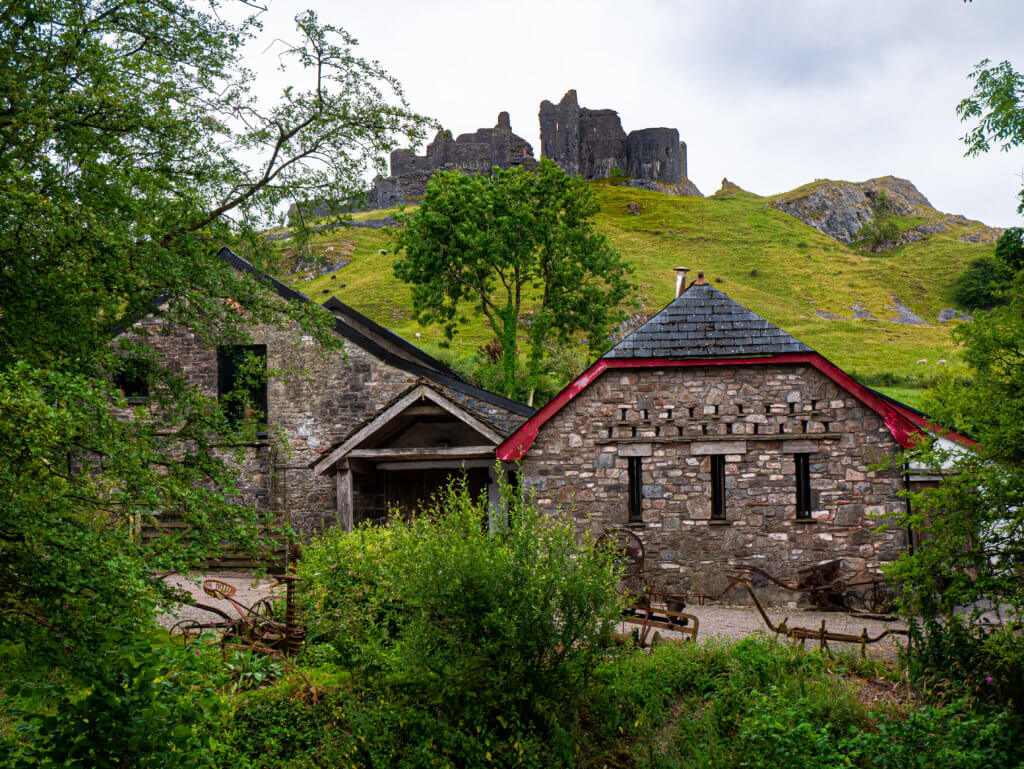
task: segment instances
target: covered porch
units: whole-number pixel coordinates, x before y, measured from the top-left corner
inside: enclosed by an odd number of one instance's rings
[[[391,511],[407,516],[420,509],[454,477],[465,476],[469,490],[475,496],[486,494],[492,505],[498,501],[498,485],[495,470],[495,448],[505,438],[497,429],[444,394],[425,384],[418,384],[396,398],[367,422],[354,430],[313,465],[316,474],[335,474],[338,525],[347,531],[365,521],[382,521]]]

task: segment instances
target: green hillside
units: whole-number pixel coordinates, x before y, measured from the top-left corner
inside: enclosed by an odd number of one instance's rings
[[[936,323],[940,309],[955,306],[950,294],[951,281],[975,258],[992,252],[992,244],[960,242],[960,235],[978,228],[978,223],[950,223],[947,231],[876,254],[843,245],[791,216],[765,205],[769,199],[741,191],[704,198],[679,197],[598,182],[595,187],[602,207],[596,224],[634,266],[639,296],[633,312],[651,315],[673,298],[675,265],[704,270],[706,278],[722,291],[815,348],[843,368],[876,385],[888,376],[893,395],[914,403],[915,390],[942,371],[962,367],[949,336],[954,323]],[[293,272],[286,280],[321,303],[333,295],[436,354],[444,341],[438,327],[421,327],[411,319],[410,291],[393,276],[392,240],[388,230],[347,229],[317,235],[310,245],[311,253],[350,258],[351,264],[325,277]],[[480,319],[473,319],[443,356],[468,370],[473,352],[493,336]],[[932,325],[913,326],[894,323],[893,294]],[[857,302],[879,320],[853,319],[851,306]],[[577,355],[556,378],[561,379],[587,362]],[[288,264],[295,256],[295,247],[282,246]],[[843,319],[825,319],[816,310],[847,317]],[[360,213],[361,219],[383,216],[390,212]],[[904,223],[907,228],[925,220],[909,219]]]

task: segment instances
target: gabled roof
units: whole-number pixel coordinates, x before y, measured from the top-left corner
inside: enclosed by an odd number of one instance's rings
[[[310,463],[316,474],[321,474],[331,469],[336,462],[386,428],[390,423],[413,405],[425,401],[432,403],[469,427],[480,436],[480,442],[475,448],[486,446],[493,447],[502,442],[507,432],[498,430],[479,415],[466,410],[444,393],[423,382],[419,382],[396,396],[384,407],[371,417],[351,430],[346,436],[336,443],[322,456]],[[490,453],[493,458],[493,448]]]
[[[503,461],[517,461],[527,454],[543,425],[608,369],[673,368],[677,367],[788,364],[808,364],[819,371],[880,416],[897,443],[906,449],[915,445],[924,433],[938,434],[963,445],[975,445],[971,439],[935,424],[920,412],[862,385],[814,350],[706,283],[695,282],[661,311],[606,353],[505,440],[497,449],[497,457]]]
[[[658,313],[606,353],[603,358],[658,358],[675,359],[762,356],[801,352],[812,352],[811,348],[708,284],[696,282]]]

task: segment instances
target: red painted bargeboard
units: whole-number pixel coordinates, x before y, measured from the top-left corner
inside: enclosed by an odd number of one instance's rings
[[[501,461],[516,461],[526,455],[537,436],[542,425],[608,369],[627,369],[754,365],[801,363],[810,365],[850,393],[880,416],[896,441],[904,448],[911,448],[925,431],[943,431],[946,436],[965,444],[974,443],[968,439],[935,426],[922,416],[882,398],[857,382],[839,368],[817,353],[788,353],[772,356],[749,358],[713,359],[603,358],[596,362],[497,447],[496,455]]]

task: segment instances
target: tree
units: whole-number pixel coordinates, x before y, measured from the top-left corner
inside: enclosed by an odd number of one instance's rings
[[[1016,72],[1009,60],[993,66],[990,60],[984,59],[976,65],[969,78],[974,81],[973,93],[961,101],[957,107],[957,113],[963,122],[976,121],[975,125],[963,138],[969,157],[989,152],[993,144],[998,144],[1000,150],[1006,152],[1020,146],[1024,141],[1024,75]],[[1018,212],[1024,214],[1024,187],[1019,196]]]
[[[394,267],[396,276],[411,285],[416,317],[422,322],[440,322],[450,340],[464,321],[461,313],[470,307],[485,316],[502,348],[503,388],[510,396],[516,389],[515,371],[521,334],[527,346],[527,389],[533,391],[546,359],[545,343],[572,345],[581,334],[593,351],[607,345],[613,324],[625,317],[619,306],[634,287],[629,278],[632,269],[593,227],[592,219],[600,206],[586,181],[570,177],[549,159],[543,159],[533,174],[519,167],[492,170],[491,174],[470,176],[456,171],[437,174],[429,181],[421,207],[406,219],[397,241],[402,253]]]
[[[215,255],[223,244],[233,244],[259,263],[270,254],[257,231],[286,199],[347,198],[398,140],[419,141],[428,121],[408,110],[399,85],[378,66],[354,54],[355,40],[342,30],[320,24],[312,12],[296,16],[295,40],[276,51],[291,83],[276,102],[264,103],[248,90],[255,77],[243,65],[242,50],[260,31],[259,15],[243,2],[233,6],[166,0],[9,0],[3,3],[0,39],[0,287],[0,641],[24,642],[33,663],[89,676],[104,672],[94,660],[111,632],[131,633],[167,598],[157,573],[192,567],[226,540],[256,546],[257,511],[232,502],[237,492],[229,461],[252,426],[236,429],[219,405],[189,388],[182,377],[161,367],[149,344],[111,341],[115,331],[150,309],[157,295],[169,300],[161,311],[170,326],[186,326],[205,344],[246,342],[249,324],[295,322],[331,345],[325,313],[280,301],[259,283],[228,268]],[[192,528],[191,539],[139,540],[135,524],[160,511],[177,511]],[[129,411],[111,376],[126,368],[148,380],[151,404]]]
[[[973,261],[953,284],[953,295],[958,303],[971,309],[987,309],[1006,304],[1009,300],[1010,291],[1014,276],[1024,265],[1024,246],[1021,241],[1024,231],[1020,228],[1009,228],[998,238],[993,257],[982,257]]]

